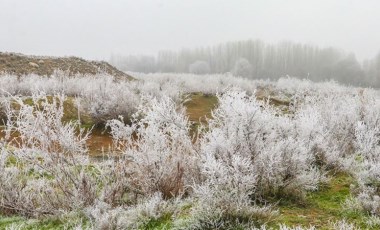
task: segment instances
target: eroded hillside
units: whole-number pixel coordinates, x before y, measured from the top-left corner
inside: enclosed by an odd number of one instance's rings
[[[113,76],[117,79],[132,79],[132,77],[116,68],[108,63],[103,61],[88,61],[81,58],[75,57],[58,57],[36,56],[29,56],[21,54],[11,53],[6,53],[0,52],[0,72],[4,72],[20,76],[33,73],[39,75],[44,76],[48,76],[52,75],[54,71],[58,69],[69,72],[70,75],[81,74],[95,74],[100,72],[104,72]]]

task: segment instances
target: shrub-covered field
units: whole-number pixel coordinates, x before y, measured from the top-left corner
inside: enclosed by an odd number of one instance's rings
[[[102,75],[70,76],[63,72],[56,72],[50,77],[28,75],[20,77],[3,74],[0,78],[0,114],[3,124],[0,145],[0,228],[15,229],[267,229],[380,229],[380,93],[375,89],[347,87],[331,82],[316,83],[292,78],[282,78],[277,81],[253,81],[228,75],[157,74],[131,74],[138,80],[116,81],[110,76]],[[112,136],[112,145],[102,151],[104,157],[93,159],[87,144],[93,132],[100,129]]]

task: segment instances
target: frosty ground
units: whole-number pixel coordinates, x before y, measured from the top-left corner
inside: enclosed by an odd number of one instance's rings
[[[0,164],[0,227],[10,229],[53,229],[57,228],[96,229],[337,229],[378,229],[380,225],[380,96],[378,90],[343,86],[331,81],[318,83],[292,78],[282,78],[277,81],[250,80],[229,75],[155,74],[130,73],[136,80],[120,80],[106,74],[72,76],[57,70],[52,76],[25,75],[21,77],[4,74],[0,77],[1,117],[3,121]],[[112,141],[107,142],[100,152],[102,157],[94,159],[92,149],[87,146],[91,142],[92,132],[110,136]]]

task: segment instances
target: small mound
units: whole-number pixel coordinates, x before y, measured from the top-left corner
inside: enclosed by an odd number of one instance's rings
[[[81,58],[75,57],[58,57],[36,56],[30,56],[21,54],[11,53],[4,53],[0,52],[0,72],[4,72],[20,76],[28,74],[35,74],[43,76],[48,76],[52,75],[54,71],[58,69],[69,72],[69,74],[75,75],[76,74],[95,74],[100,72],[104,72],[113,76],[117,79],[121,80],[125,79],[132,80],[133,78],[127,74],[119,70],[113,66],[106,62],[102,61],[88,61]]]

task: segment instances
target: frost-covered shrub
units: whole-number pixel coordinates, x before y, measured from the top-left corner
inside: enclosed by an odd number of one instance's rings
[[[94,119],[96,123],[104,123],[108,120],[115,119],[119,116],[123,116],[127,119],[135,112],[140,100],[139,96],[131,89],[127,85],[123,84],[115,84],[112,82],[107,83],[104,85],[99,85],[98,90],[94,91],[92,88],[90,91],[86,91],[82,92],[81,96],[82,100],[82,106],[85,112],[86,112]]]
[[[124,210],[121,208],[112,208],[112,206],[104,202],[96,202],[93,206],[87,207],[85,211],[86,216],[88,216],[91,222],[91,225],[96,227],[93,229],[117,229],[118,224],[118,220],[123,213]]]
[[[218,190],[218,187],[210,188],[206,186],[202,186],[195,189],[194,196],[195,201],[188,218],[181,222],[176,222],[176,226],[181,229],[231,229],[240,228],[247,229],[247,228],[260,225],[268,221],[278,214],[271,206],[261,206],[252,204],[250,197],[232,193],[228,191]]]
[[[378,159],[380,151],[380,130],[379,126],[380,122],[380,98],[378,98],[378,93],[369,89],[360,91],[360,112],[359,116],[360,118],[356,124],[355,131],[356,142],[355,143],[356,147],[361,154],[367,159]]]
[[[146,229],[150,222],[157,222],[171,217],[173,218],[178,217],[179,212],[186,203],[179,199],[165,200],[160,193],[156,193],[141,200],[137,204],[124,208],[120,207],[115,207],[103,202],[97,202],[92,206],[86,208],[85,213],[89,218],[92,226],[96,227],[93,229]]]
[[[63,114],[63,105],[64,97],[59,95],[49,98],[44,95],[33,95],[33,105],[25,104],[21,98],[13,97],[18,109],[13,109],[10,103],[7,104],[6,143],[1,149],[1,156],[3,161],[1,165],[0,181],[1,207],[6,212],[15,212],[30,216],[53,214],[87,205],[95,200],[94,180],[85,173],[85,168],[88,164],[87,151],[85,143],[89,134],[82,129],[78,129],[78,124],[71,122],[65,124],[61,122]],[[19,137],[13,137],[15,133]],[[14,145],[14,149],[9,146]]]
[[[342,220],[330,223],[332,229],[337,230],[358,230],[361,228],[357,228],[354,224],[347,222],[348,221],[344,219]]]
[[[2,96],[6,93],[8,93],[12,95],[15,95],[19,93],[18,91],[19,86],[18,84],[18,80],[17,76],[6,74],[2,73],[1,75],[0,73],[0,96]]]
[[[362,90],[359,95],[360,97],[360,121],[357,122],[355,129],[355,146],[358,154],[357,161],[357,167],[353,171],[357,181],[357,187],[355,187],[353,191],[356,196],[356,198],[364,210],[374,215],[380,216],[380,139],[380,131],[379,127],[380,121],[380,101],[378,98],[377,92],[370,90]]]
[[[313,149],[313,155],[315,155],[318,165],[330,169],[349,171],[353,165],[356,152],[355,145],[355,128],[360,116],[360,98],[358,93],[342,92],[335,92],[333,91],[328,94],[311,92],[298,93],[294,95],[295,101],[293,105],[294,117],[299,138],[302,138],[304,144]]]
[[[86,144],[90,134],[80,127],[78,122],[62,123],[63,111],[63,102],[66,98],[62,95],[56,95],[49,97],[43,94],[32,95],[33,101],[28,104],[23,101],[21,97],[13,97],[6,105],[8,119],[7,120],[5,132],[6,136],[5,142],[0,142],[0,197],[0,210],[4,213],[12,214],[17,213],[27,216],[58,215],[75,210],[82,210],[87,207],[91,207],[96,203],[103,203],[111,207],[121,206],[133,202],[124,197],[131,195],[130,176],[126,159],[105,160],[93,163],[90,161]]]
[[[308,228],[304,228],[299,226],[293,227],[289,227],[285,225],[281,224],[279,227],[280,230],[316,230],[316,228],[312,226]]]
[[[296,133],[293,129],[292,121],[287,117],[277,115],[277,111],[265,104],[256,100],[254,96],[247,96],[244,92],[230,91],[219,96],[219,107],[213,111],[213,119],[209,120],[208,127],[209,131],[205,133],[201,145],[201,172],[206,177],[204,186],[229,193],[237,199],[245,199],[249,196],[257,199],[266,198],[283,194],[295,195],[300,194],[307,190],[314,190],[318,188],[318,184],[321,178],[321,174],[313,164],[315,158],[311,153],[311,149],[303,143],[303,140],[296,139]]]
[[[65,95],[55,95],[52,97],[48,97],[43,94],[33,94],[31,104],[28,104],[19,97],[13,97],[13,100],[8,100],[6,105],[7,113],[6,133],[7,139],[11,139],[12,133],[18,133],[21,147],[32,149],[36,149],[48,153],[57,153],[80,154],[86,152],[86,145],[85,143],[88,138],[88,135],[84,129],[80,129],[78,134],[76,133],[78,124],[74,122],[62,123],[62,119],[64,114],[63,102],[65,101]],[[16,105],[12,105],[11,103],[16,103]],[[13,141],[18,141],[17,139],[13,139]]]
[[[366,224],[370,227],[375,228],[375,227],[379,228],[380,226],[380,217],[375,215],[373,215],[369,216],[366,220]]]
[[[71,76],[64,72],[60,71],[56,71],[52,76],[27,75],[19,78],[14,76],[6,75],[0,76],[0,85],[0,95],[16,95],[18,94],[29,97],[33,94],[40,92],[50,95],[63,93],[68,96],[80,98],[81,104],[81,110],[85,113],[91,116],[96,123],[104,123],[109,119],[114,119],[121,115],[126,118],[135,112],[139,102],[139,96],[136,88],[136,84],[125,82],[116,82],[114,77],[105,74],[91,75],[77,75]]]
[[[153,98],[146,98],[145,103],[142,104],[135,115],[131,126],[126,126],[118,120],[111,120],[106,124],[111,128],[114,139],[122,150],[124,157],[129,160],[128,167],[132,176],[130,183],[138,193],[146,195],[161,192],[165,198],[177,196],[188,190],[190,184],[194,179],[194,164],[195,153],[191,138],[189,134],[190,124],[186,116],[182,107],[177,107],[175,103],[169,97],[165,97],[160,100]]]

